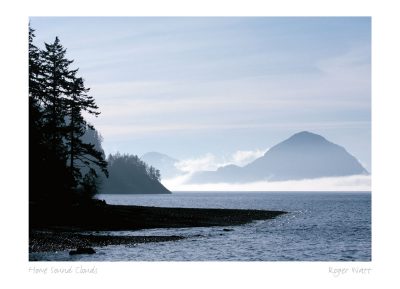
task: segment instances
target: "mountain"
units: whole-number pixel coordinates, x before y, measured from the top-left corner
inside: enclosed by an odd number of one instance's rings
[[[368,174],[367,170],[361,165],[355,157],[350,154],[342,147],[327,140],[320,135],[305,131],[295,134],[286,140],[276,145],[269,150],[261,157],[255,160],[251,163],[243,167],[231,165],[219,168],[217,171],[205,171],[194,174],[188,182],[191,183],[242,183],[266,180],[271,181],[297,180],[304,179],[311,179],[323,177],[350,176],[348,175]]]
[[[161,178],[164,179],[172,178],[177,176],[182,175],[182,171],[178,169],[178,168],[174,165],[180,161],[167,155],[156,152],[149,152],[144,154],[141,158],[143,161],[159,170],[161,174]]]

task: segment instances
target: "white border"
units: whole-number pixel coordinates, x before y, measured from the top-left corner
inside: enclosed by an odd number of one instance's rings
[[[1,172],[3,198],[0,209],[2,229],[1,246],[2,252],[0,269],[2,288],[14,287],[45,288],[97,287],[102,288],[121,285],[128,287],[219,288],[237,287],[250,288],[269,287],[346,288],[375,288],[384,284],[396,284],[399,237],[395,235],[398,225],[394,223],[398,219],[399,187],[396,179],[399,165],[399,125],[397,100],[399,96],[399,19],[395,1],[366,1],[349,0],[323,1],[296,1],[280,0],[273,4],[266,1],[175,1],[146,1],[140,4],[132,1],[83,1],[72,0],[63,2],[47,1],[0,1],[1,50],[2,62],[0,71],[1,89],[1,150],[3,157]],[[52,263],[28,262],[28,247],[27,234],[28,230],[27,195],[28,181],[27,90],[27,25],[29,16],[63,16],[160,15],[175,15],[198,16],[206,15],[247,16],[372,16],[373,62],[373,81],[372,158],[373,172],[372,185],[373,207],[373,261],[356,263],[308,262],[255,262],[251,263],[223,262],[182,262],[82,263],[87,267],[95,265],[99,274],[49,275],[32,274],[27,271],[32,266],[79,266],[79,263]],[[360,267],[373,268],[369,275],[350,274],[336,277],[329,273],[330,267]]]

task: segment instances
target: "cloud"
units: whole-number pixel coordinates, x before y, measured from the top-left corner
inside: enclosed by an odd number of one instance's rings
[[[222,183],[214,184],[187,184],[183,183],[187,180],[188,175],[182,177],[161,181],[170,191],[371,191],[371,176],[367,175],[358,175],[342,177],[331,177],[315,179],[298,180],[277,182],[271,182],[265,181],[249,183],[237,184]]]
[[[198,158],[194,158],[182,160],[175,164],[176,167],[181,170],[188,173],[192,173],[198,171],[215,170],[221,165],[217,160],[217,159],[213,154],[209,153],[205,155]]]
[[[354,126],[355,122],[369,121],[368,116],[370,109],[370,47],[354,47],[343,54],[314,60],[310,65],[316,69],[300,74],[294,72],[272,74],[262,73],[215,79],[191,79],[147,78],[135,80],[92,82],[90,86],[102,113],[100,118],[90,118],[91,123],[103,130],[104,138],[111,138],[129,134],[153,134],[160,131],[195,130],[199,128],[203,130],[239,128],[243,127],[260,128],[267,126],[294,126],[310,127],[307,123],[315,126],[325,122],[327,126],[340,122]],[[338,112],[339,118],[328,120],[321,118],[310,117],[317,112],[321,115],[327,112],[327,119],[333,110]],[[354,119],[354,111],[366,114],[367,118]],[[294,125],[290,117],[299,119]]]
[[[263,123],[258,124],[249,122],[247,123],[214,123],[208,122],[198,123],[187,120],[184,124],[183,122],[159,123],[141,123],[139,119],[138,122],[134,124],[128,123],[118,123],[117,121],[97,122],[96,127],[106,139],[112,139],[117,140],[121,138],[125,138],[138,137],[152,135],[156,133],[165,133],[180,132],[191,133],[199,131],[216,131],[227,130],[250,129],[278,129],[303,130],[307,128],[311,130],[330,129],[340,128],[341,129],[347,129],[351,128],[362,129],[369,128],[372,122],[368,121],[346,121],[296,122],[277,123],[279,122]],[[90,123],[95,123],[96,119],[91,116],[86,117]]]
[[[353,77],[357,76],[367,81],[370,81],[370,74],[371,66],[370,64],[371,50],[370,46],[358,46],[351,49],[340,55],[327,58],[321,60],[317,63],[317,67],[326,75],[342,76],[343,78],[351,76]]]
[[[240,150],[235,152],[232,156],[232,163],[239,166],[243,166],[248,164],[249,163],[262,156],[266,153],[267,150],[263,150],[257,149],[255,150],[248,150],[244,151]]]
[[[120,81],[101,83],[95,83],[89,84],[91,88],[91,93],[95,95],[97,100],[107,100],[112,103],[114,103],[116,99],[121,100],[128,100],[133,97],[143,100],[151,96],[158,95],[162,92],[164,93],[174,91],[177,84],[173,82],[163,81],[145,80],[147,81]]]
[[[244,166],[265,154],[268,149],[257,149],[253,150],[239,150],[230,155],[226,157],[218,157],[213,154],[209,153],[206,154],[197,158],[191,158],[182,160],[175,164],[176,167],[182,171],[191,174],[195,172],[202,171],[215,171],[220,167],[232,164],[239,166]]]

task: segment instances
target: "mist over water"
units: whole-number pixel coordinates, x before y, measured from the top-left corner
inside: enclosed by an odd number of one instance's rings
[[[191,177],[186,175],[160,181],[168,188],[172,191],[220,191],[218,192],[231,191],[235,192],[240,191],[307,191],[311,192],[326,191],[351,191],[355,192],[362,191],[371,191],[371,175],[357,175],[338,177],[329,177],[312,179],[281,181],[260,181],[248,183],[215,183],[193,184],[188,184],[184,182]]]
[[[130,247],[122,246],[114,246],[95,248],[97,253],[93,255],[69,256],[68,251],[53,253],[33,253],[30,257],[38,260],[127,261],[170,261],[174,260],[201,261],[361,261],[371,261],[371,192],[358,193],[350,192],[204,192],[181,192],[170,195],[101,195],[97,198],[104,199],[111,204],[136,205],[170,207],[225,208],[279,210],[284,210],[289,213],[272,220],[259,221],[240,226],[225,227],[156,229],[135,231],[109,232],[104,234],[143,235],[181,235],[189,238],[179,241],[171,242],[139,244]]]

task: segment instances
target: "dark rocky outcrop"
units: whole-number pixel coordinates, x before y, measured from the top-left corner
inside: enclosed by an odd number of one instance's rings
[[[71,250],[69,253],[69,255],[88,254],[95,254],[96,252],[93,248],[87,247],[80,247],[75,250]]]

